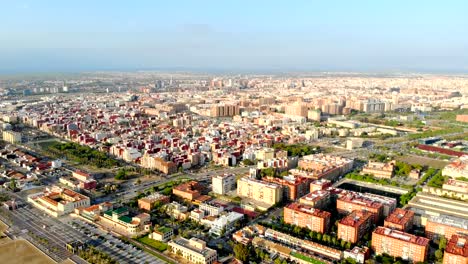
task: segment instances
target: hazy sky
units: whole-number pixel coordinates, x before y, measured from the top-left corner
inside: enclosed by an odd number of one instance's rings
[[[291,0],[194,0],[190,1],[168,0],[56,0],[23,1],[19,0],[0,0],[0,72],[111,70],[116,69],[168,69],[275,70],[307,70],[316,71],[339,70],[370,71],[468,71],[468,1],[392,0],[295,1]]]

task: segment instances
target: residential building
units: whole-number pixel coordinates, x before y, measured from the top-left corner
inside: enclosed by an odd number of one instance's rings
[[[265,181],[274,183],[283,186],[283,200],[294,201],[305,194],[309,193],[309,185],[312,179],[303,177],[298,177],[291,175],[285,176],[281,178],[273,177],[264,177],[263,180]]]
[[[394,175],[395,160],[394,161],[385,163],[381,162],[370,162],[363,168],[362,173],[366,174],[370,174],[377,178],[392,178]]]
[[[262,181],[247,177],[242,177],[237,182],[237,194],[238,196],[247,198],[254,202],[261,208],[268,208],[283,200],[282,199],[283,192],[281,186],[277,184]]]
[[[9,143],[13,144],[17,143],[21,143],[22,141],[22,134],[19,132],[11,131],[7,130],[9,131],[3,131],[2,136],[3,136],[3,140]]]
[[[323,233],[327,232],[330,224],[331,213],[314,208],[310,206],[297,203],[292,203],[284,207],[284,222],[290,224],[296,225],[297,226],[304,227],[316,232]]]
[[[209,231],[209,233],[213,234],[217,236],[221,236],[225,234],[227,234],[233,231],[234,229],[235,224],[245,217],[241,214],[236,212],[230,212],[221,215],[211,223],[211,227]]]
[[[228,104],[224,105],[215,105],[211,107],[210,114],[211,117],[231,117],[240,114],[239,107],[238,105],[231,105]]]
[[[291,105],[287,105],[285,108],[285,114],[289,116],[293,116],[308,117],[308,108],[306,104],[299,102],[295,102],[295,103]]]
[[[374,216],[374,223],[377,223],[380,218],[387,216],[396,208],[396,199],[383,196],[366,193],[362,193],[347,191],[339,195],[337,201],[337,209],[339,213],[344,214],[348,214],[355,210],[360,211],[367,211],[371,212]]]
[[[443,236],[448,240],[451,239],[452,235],[467,234],[468,236],[468,220],[460,218],[444,215],[440,216],[430,216],[427,220],[425,227],[425,233],[427,238],[434,239],[438,239]]]
[[[427,256],[429,247],[429,239],[424,237],[420,237],[400,231],[384,227],[378,227],[373,231],[371,246],[374,251],[377,255],[387,254],[394,257],[400,257],[404,260],[415,262],[424,262]]]
[[[219,194],[224,195],[235,188],[236,181],[236,177],[235,174],[230,174],[224,173],[226,174],[217,175],[212,177],[212,189],[215,194]]]
[[[373,219],[373,214],[369,212],[365,211],[353,211],[352,213],[342,219],[338,223],[338,227],[337,236],[338,238],[348,242],[355,243],[361,239],[364,234],[369,231],[372,225]]]
[[[190,240],[180,237],[169,242],[168,244],[170,247],[171,253],[179,255],[187,260],[192,263],[207,264],[214,264],[217,260],[217,251],[207,247],[205,242],[203,240],[196,238],[191,238]]]
[[[28,201],[36,207],[53,216],[57,217],[68,214],[72,212],[77,208],[82,207],[90,207],[90,198],[66,188],[52,187],[53,188],[48,188],[43,192],[38,193],[34,194],[28,196]]]
[[[352,249],[348,249],[343,252],[343,258],[345,259],[350,258],[356,261],[356,263],[363,264],[364,264],[366,260],[370,257],[370,249],[367,247],[358,247],[356,246]]]
[[[264,237],[270,240],[275,241],[287,246],[295,248],[300,248],[302,252],[309,252],[310,255],[316,255],[324,257],[335,260],[341,260],[343,255],[342,251],[334,249],[333,248],[310,241],[297,238],[284,233],[279,232],[272,229],[267,229],[265,232]]]
[[[308,205],[315,208],[320,209],[324,209],[331,204],[331,194],[329,191],[323,190],[319,190],[310,193],[300,198],[299,201],[300,204]]]
[[[266,160],[270,160],[275,158],[275,150],[272,148],[262,148],[256,152],[256,159],[261,161]]]
[[[177,166],[174,162],[170,161],[167,161],[160,157],[151,155],[150,155],[146,153],[141,157],[140,163],[141,161],[141,166],[145,168],[154,169],[168,175],[177,172]]]
[[[218,204],[207,202],[203,203],[202,202],[199,206],[199,209],[204,212],[206,216],[216,216],[220,214],[224,211],[224,207]]]
[[[467,264],[468,262],[468,236],[466,235],[452,235],[451,239],[448,242],[445,249],[444,253],[443,264]]]
[[[351,170],[353,166],[353,160],[341,157],[329,155],[321,154],[311,154],[313,155],[308,155],[301,158],[298,163],[298,173],[300,177],[300,171],[304,171],[308,172],[310,176],[314,179],[320,179],[324,178],[330,180],[335,180],[338,176],[343,175]],[[291,170],[291,174],[295,175],[294,174],[295,170]]]
[[[322,179],[318,179],[320,180],[315,180],[310,183],[310,193],[315,192],[313,191],[318,191],[327,189],[327,188],[332,186],[332,182],[330,180]]]
[[[156,202],[163,204],[166,204],[170,202],[170,200],[169,196],[163,195],[159,193],[155,192],[155,193],[149,195],[138,200],[138,207],[143,210],[150,211],[153,209]]]
[[[183,220],[187,218],[188,216],[188,209],[186,206],[182,205],[181,204],[174,201],[172,203],[168,204],[165,206],[167,214],[172,217],[179,220]]]
[[[384,226],[392,229],[399,230],[404,232],[408,232],[412,227],[413,226],[414,212],[409,210],[405,210],[400,208],[396,208],[384,221]]]

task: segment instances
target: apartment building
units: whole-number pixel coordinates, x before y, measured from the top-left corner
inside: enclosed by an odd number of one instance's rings
[[[370,174],[377,178],[392,178],[394,175],[395,161],[390,162],[386,163],[380,162],[370,162],[363,168],[362,173],[366,174]]]
[[[375,253],[379,255],[386,254],[395,257],[401,257],[402,259],[414,262],[424,262],[426,259],[429,247],[429,242],[430,240],[424,237],[420,237],[400,231],[384,227],[377,227],[373,232],[371,246]]]
[[[373,219],[373,214],[369,212],[365,211],[353,211],[352,213],[342,219],[338,223],[338,227],[337,236],[338,238],[348,242],[355,243],[367,232],[369,231],[372,225]]]
[[[302,227],[304,227],[316,232],[323,233],[327,232],[330,224],[331,213],[314,208],[310,206],[297,203],[292,203],[284,207],[284,222],[290,224],[296,225]]]
[[[322,179],[322,178],[330,180],[336,179],[339,176],[344,174],[348,172],[352,169],[353,165],[353,160],[341,157],[329,155],[321,154],[313,154],[302,157],[299,161],[298,164],[299,171],[306,171],[311,178],[318,179]]]
[[[212,178],[212,189],[214,193],[224,195],[228,193],[230,191],[234,189],[236,181],[236,176],[233,174],[229,174],[225,174],[217,175],[213,177]]]
[[[384,221],[384,226],[392,229],[399,230],[404,232],[408,232],[412,227],[413,226],[414,212],[409,210],[405,210],[400,208],[396,208]]]
[[[138,202],[138,207],[143,210],[150,211],[153,209],[156,202],[161,202],[159,203],[165,204],[170,202],[170,200],[169,196],[163,195],[159,193],[154,193],[139,199]]]
[[[368,211],[374,214],[374,223],[377,223],[380,218],[388,216],[395,208],[397,203],[396,199],[374,194],[366,193],[361,193],[350,191],[346,191],[339,194],[337,200],[337,209],[339,213],[344,214],[348,214],[355,210],[362,211]]]
[[[468,263],[468,236],[466,235],[452,235],[451,239],[448,242],[444,252],[443,264],[464,264]]]
[[[240,114],[240,110],[238,105],[232,105],[227,104],[223,105],[215,105],[211,107],[210,112],[210,116],[213,117],[230,117],[235,116]]]
[[[169,247],[170,247],[171,253],[179,255],[185,259],[192,263],[207,264],[214,264],[217,260],[217,254],[216,250],[214,250],[206,246],[206,242],[200,239],[196,238],[187,239],[180,237],[173,240],[168,243]]]
[[[454,235],[468,234],[468,220],[461,218],[445,215],[440,216],[432,216],[428,217],[425,227],[425,233],[427,238],[433,239],[437,239],[443,236],[448,240]]]
[[[53,187],[42,192],[34,194],[28,196],[28,202],[32,203],[36,207],[49,214],[55,217],[57,217],[71,213],[76,209],[82,207],[90,207],[90,198],[66,188]]]
[[[203,211],[205,216],[216,216],[220,214],[224,211],[224,207],[220,205],[212,203],[207,202],[205,203],[201,203],[199,206],[199,210]]]
[[[10,130],[6,130],[8,131],[3,131],[2,136],[3,136],[3,140],[9,143],[13,144],[17,143],[21,143],[22,141],[22,134],[19,132],[12,131]]]
[[[306,205],[319,209],[324,209],[331,204],[331,194],[329,191],[323,190],[319,190],[310,193],[304,196],[299,199],[299,203],[302,204]]]
[[[268,208],[281,201],[283,197],[283,191],[281,186],[277,184],[262,181],[247,177],[242,177],[237,182],[237,194],[238,196],[250,199],[253,202],[260,208]]]
[[[315,180],[310,183],[310,192],[318,191],[327,189],[327,188],[332,186],[332,182],[330,180],[322,179],[318,179],[320,180]]]
[[[141,157],[140,162],[142,167],[157,170],[165,174],[171,174],[176,172],[177,170],[177,165],[171,161],[167,161],[160,157],[152,155],[146,153]]]
[[[290,201],[293,201],[306,194],[309,193],[309,185],[311,181],[311,178],[298,177],[291,175],[281,178],[273,177],[267,177],[263,178],[264,181],[271,182],[283,186],[283,199]]]

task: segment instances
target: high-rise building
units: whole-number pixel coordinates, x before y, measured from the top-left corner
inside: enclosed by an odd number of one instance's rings
[[[293,203],[284,207],[284,222],[290,224],[296,225],[298,226],[307,228],[313,231],[323,233],[327,232],[330,223],[331,213],[314,208],[310,206],[297,203]]]
[[[285,114],[291,116],[296,116],[307,117],[308,115],[308,109],[307,105],[300,102],[295,102],[295,103],[291,105],[287,105],[285,108]]]
[[[426,259],[429,247],[429,238],[421,237],[384,227],[377,227],[372,234],[372,240],[371,244],[374,251],[377,255],[387,254],[394,257],[400,257],[404,260],[408,260],[414,262],[424,262]]]
[[[212,189],[214,193],[223,195],[230,191],[234,189],[235,185],[236,177],[234,174],[220,174],[222,175],[217,175],[213,177],[212,178]]]
[[[262,181],[247,177],[242,177],[237,182],[237,194],[242,197],[248,198],[257,203],[259,207],[266,208],[270,207],[277,203],[281,201],[283,197],[282,198],[283,191],[281,186],[277,184]]]
[[[452,235],[451,239],[448,242],[445,249],[444,253],[443,264],[464,264],[468,263],[468,236],[466,235]]]
[[[348,242],[355,243],[367,232],[369,231],[372,224],[373,217],[372,213],[365,211],[353,211],[352,213],[342,219],[338,223],[338,227],[337,236],[338,238]]]
[[[414,212],[409,210],[405,210],[400,208],[396,208],[385,220],[384,222],[384,226],[390,228],[406,232],[407,232],[413,227]]]
[[[3,136],[3,140],[9,143],[15,144],[16,143],[20,143],[22,140],[22,136],[20,132],[10,131],[3,131],[2,136]]]

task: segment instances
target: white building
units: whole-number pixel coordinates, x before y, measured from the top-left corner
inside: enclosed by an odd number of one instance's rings
[[[223,195],[234,189],[236,181],[236,178],[234,174],[221,174],[223,175],[219,175],[212,177],[212,189],[214,193]]]
[[[206,216],[216,216],[220,214],[220,213],[224,211],[224,208],[221,206],[213,204],[207,203],[201,203],[199,207],[200,210],[203,211]]]
[[[223,232],[228,233],[230,233],[234,228],[235,223],[239,221],[243,218],[243,214],[238,213],[234,212],[231,212],[225,215],[222,215],[214,221],[212,223],[211,228],[209,232],[218,236],[224,235],[223,234]]]

